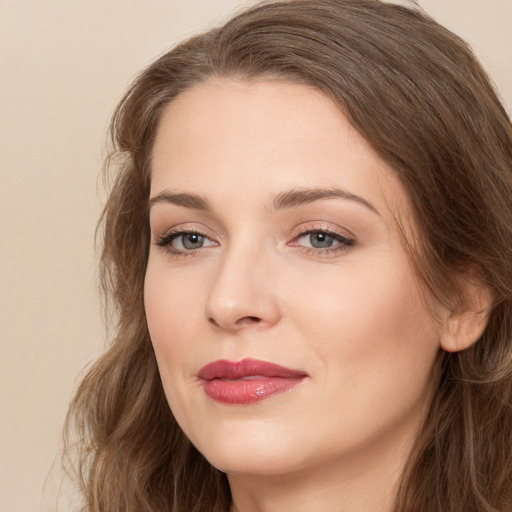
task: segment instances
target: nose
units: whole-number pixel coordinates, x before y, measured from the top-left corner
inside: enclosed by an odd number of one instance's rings
[[[250,328],[264,329],[275,325],[280,319],[280,311],[275,284],[275,273],[271,270],[270,257],[266,257],[259,252],[248,248],[242,249],[233,248],[222,258],[217,272],[212,281],[207,300],[205,312],[208,322],[217,328],[233,333]]]

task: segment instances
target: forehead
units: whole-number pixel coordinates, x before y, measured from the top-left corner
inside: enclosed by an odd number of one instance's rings
[[[158,128],[152,156],[152,196],[168,188],[190,189],[207,194],[218,193],[228,199],[231,191],[240,190],[262,197],[289,187],[342,187],[355,194],[370,196],[383,209],[400,208],[402,217],[407,203],[406,196],[394,172],[376,153],[363,137],[356,131],[333,101],[319,90],[301,84],[272,80],[264,80],[248,82],[223,79],[218,79],[194,87],[180,94],[164,111]]]

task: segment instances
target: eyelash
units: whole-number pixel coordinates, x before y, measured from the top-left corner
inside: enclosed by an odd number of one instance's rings
[[[307,247],[293,243],[293,247],[295,247],[302,252],[315,256],[327,257],[345,252],[355,244],[355,240],[342,235],[332,230],[325,228],[315,228],[313,229],[307,229],[298,234],[293,240],[298,240],[305,236],[315,234],[324,234],[333,238],[339,244],[332,247],[324,248]]]
[[[301,232],[294,238],[295,241],[305,236],[313,234],[325,234],[331,237],[339,244],[332,247],[324,248],[318,248],[302,246],[295,243],[292,246],[305,253],[317,256],[325,257],[335,254],[341,253],[346,251],[355,244],[355,240],[346,237],[332,230],[324,228],[316,228],[314,229],[308,229]],[[180,230],[176,231],[171,231],[159,237],[155,244],[163,249],[173,258],[185,258],[191,256],[195,256],[200,252],[206,248],[202,247],[196,249],[184,250],[177,250],[173,248],[171,244],[174,239],[187,235],[197,235],[209,239],[205,233],[197,230]]]
[[[173,248],[171,244],[173,240],[181,236],[190,235],[197,235],[205,238],[209,238],[206,234],[200,231],[196,230],[179,230],[175,231],[170,231],[158,238],[156,245],[160,247],[166,251],[171,257],[176,258],[183,258],[191,256],[194,256],[204,248],[200,248],[192,250],[177,250]]]

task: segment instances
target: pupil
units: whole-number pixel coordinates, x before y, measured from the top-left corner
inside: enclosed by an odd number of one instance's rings
[[[322,248],[331,247],[333,243],[333,237],[325,233],[312,233],[310,236],[311,245],[316,248]]]
[[[191,233],[184,237],[183,242],[183,246],[187,249],[194,249],[200,247],[201,247],[203,240],[204,237],[200,235]]]

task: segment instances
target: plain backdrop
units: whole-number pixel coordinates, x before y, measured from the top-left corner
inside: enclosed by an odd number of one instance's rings
[[[0,376],[0,512],[31,512],[55,510],[53,477],[43,493],[43,484],[58,454],[61,431],[66,409],[80,374],[106,344],[99,307],[94,232],[103,197],[98,177],[105,151],[106,130],[113,108],[136,73],[175,42],[222,21],[235,10],[252,2],[231,0],[0,0]],[[434,17],[470,42],[496,83],[510,113],[512,105],[512,0],[421,0],[421,5]]]

